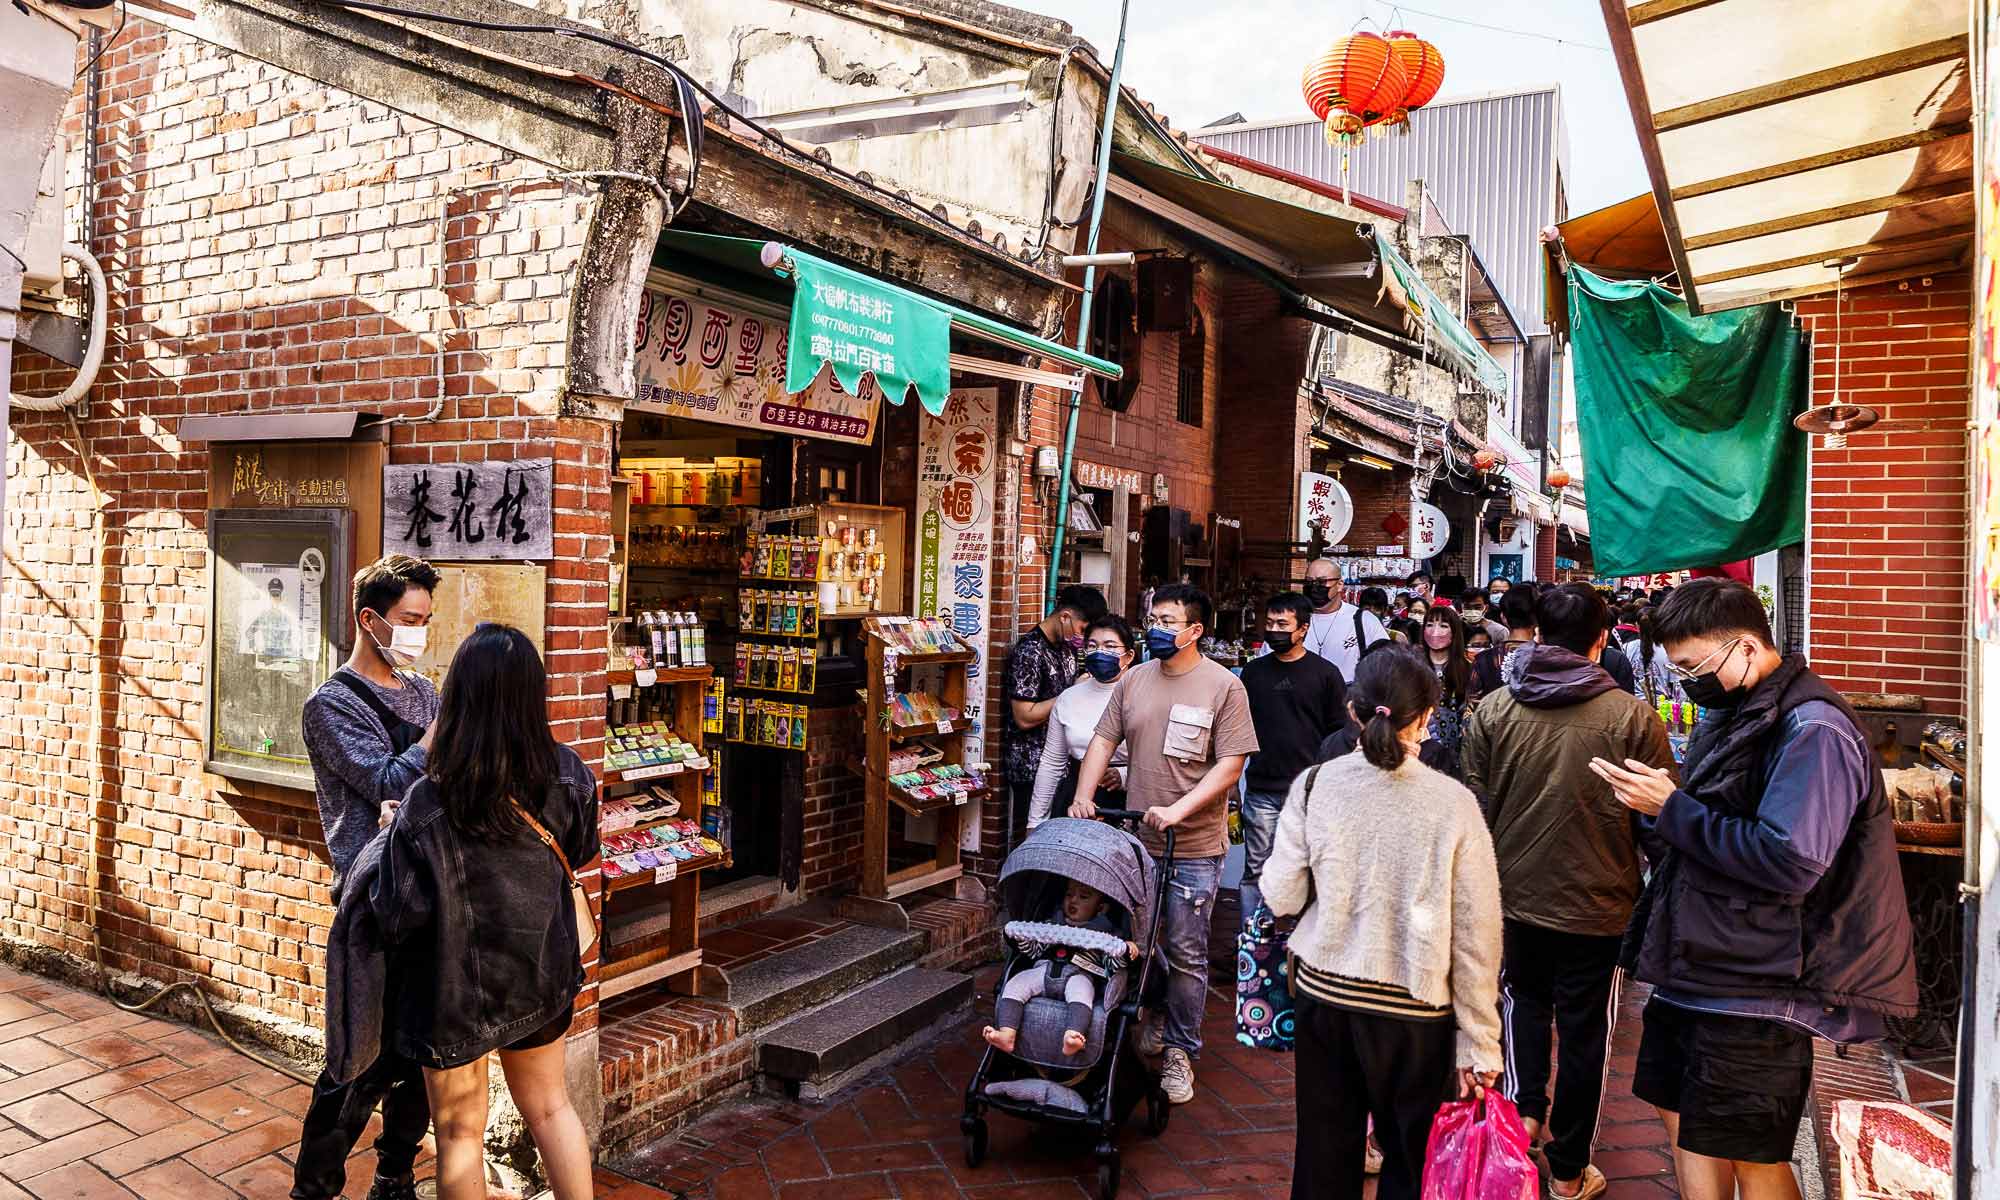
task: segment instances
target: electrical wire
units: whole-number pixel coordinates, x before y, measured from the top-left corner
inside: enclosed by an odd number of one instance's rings
[[[96,67],[110,47],[124,32],[129,15],[129,11],[124,0],[120,0],[120,22],[109,38],[102,41],[90,60],[76,74],[75,79],[81,79]],[[93,38],[101,36],[101,32],[93,25]]]
[[[1611,46],[1574,40],[1534,31],[1505,27],[1410,7],[1399,3],[1390,3],[1386,0],[1376,0],[1390,9],[1390,22],[1394,23],[1398,14],[1407,13],[1432,19],[1512,36],[1542,40],[1576,48],[1611,53]],[[1356,27],[1369,19],[1364,12],[1364,16],[1356,22]]]

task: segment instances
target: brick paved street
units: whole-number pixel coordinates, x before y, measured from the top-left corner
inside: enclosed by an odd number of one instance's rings
[[[953,1198],[1047,1200],[1096,1196],[1096,1175],[1089,1142],[1054,1139],[1004,1115],[992,1115],[989,1159],[977,1170],[966,1169],[958,1124],[964,1087],[976,1064],[980,1010],[990,1007],[994,970],[982,972],[974,1016],[927,1047],[875,1075],[823,1107],[766,1100],[737,1104],[704,1120],[681,1137],[618,1164],[622,1171],[697,1200],[872,1200],[949,1200]],[[1228,993],[1212,990],[1195,1102],[1176,1109],[1167,1132],[1155,1141],[1136,1128],[1122,1134],[1126,1197],[1274,1198],[1288,1196],[1294,1139],[1292,1058],[1236,1044]],[[1614,1200],[1667,1200],[1675,1195],[1663,1130],[1649,1108],[1631,1097],[1629,1088],[1641,1000],[1627,995],[1597,1161],[1611,1179]]]

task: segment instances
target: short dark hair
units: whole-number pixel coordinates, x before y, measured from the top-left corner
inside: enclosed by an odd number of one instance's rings
[[[1696,638],[1734,637],[1740,635],[1756,636],[1765,647],[1775,646],[1769,619],[1762,602],[1751,587],[1738,581],[1722,578],[1701,578],[1676,587],[1656,611],[1657,640],[1664,644]]]
[[[1091,621],[1083,632],[1086,639],[1096,632],[1103,631],[1113,632],[1130,652],[1136,650],[1138,643],[1131,626],[1120,616],[1113,614],[1106,614]]]
[[[1526,587],[1512,587],[1504,594],[1500,607],[1503,620],[1510,630],[1537,628],[1538,623],[1538,599],[1533,588]]]
[[[1104,594],[1095,587],[1084,585],[1067,585],[1058,591],[1051,612],[1070,610],[1087,623],[1106,615],[1109,610]]]
[[[1293,614],[1300,630],[1305,630],[1310,626],[1312,611],[1311,601],[1301,592],[1290,590],[1274,594],[1264,603],[1267,615],[1288,612]]]
[[[1206,632],[1213,633],[1213,605],[1208,595],[1193,584],[1182,582],[1163,585],[1154,591],[1152,604],[1179,603],[1190,623],[1199,623]]]
[[[1434,581],[1429,571],[1419,570],[1414,572],[1408,577],[1408,581],[1413,584],[1419,579],[1427,581]]]
[[[1525,581],[1515,581],[1503,574],[1494,574],[1489,580],[1488,588],[1495,583],[1505,583],[1509,585],[1508,590],[1512,590],[1517,586],[1518,582],[1527,582]]]
[[[411,587],[433,594],[439,581],[438,571],[425,560],[402,554],[389,554],[360,569],[353,579],[352,600],[356,616],[364,609],[386,615]]]
[[[1390,601],[1386,590],[1378,586],[1370,586],[1361,590],[1357,602],[1360,607],[1365,608],[1377,606],[1387,606]]]
[[[1477,606],[1484,607],[1488,602],[1487,592],[1477,589],[1472,589],[1464,592],[1460,597],[1461,605],[1465,607]]]
[[[1557,646],[1588,657],[1597,640],[1606,632],[1609,609],[1599,594],[1587,585],[1572,583],[1550,589],[1541,597],[1537,616],[1539,638],[1545,644]]]

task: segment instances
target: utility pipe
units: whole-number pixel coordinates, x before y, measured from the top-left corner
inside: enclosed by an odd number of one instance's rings
[[[1130,0],[1121,0],[1118,38],[1105,101],[1085,253],[1085,258],[1096,257],[1108,177],[1116,113],[1119,102]],[[1060,563],[1066,537],[1076,435],[1082,392],[1070,393],[1058,485],[1057,518],[1047,571],[1044,611],[1053,607],[1058,587]],[[1097,267],[1094,263],[1086,268],[1077,334],[1077,350],[1087,352]]]

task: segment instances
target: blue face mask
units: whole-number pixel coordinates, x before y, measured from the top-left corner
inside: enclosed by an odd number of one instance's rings
[[[1100,682],[1111,682],[1121,671],[1120,653],[1103,650],[1094,650],[1085,655],[1082,665],[1089,675]]]
[[[1149,657],[1159,660],[1170,659],[1183,648],[1178,640],[1178,631],[1157,627],[1147,629],[1146,641]]]

